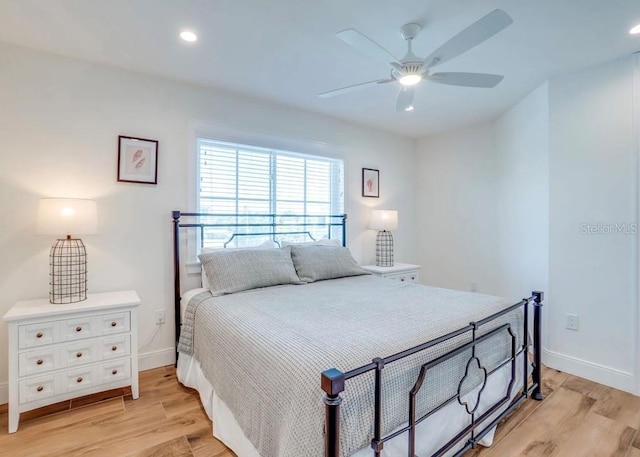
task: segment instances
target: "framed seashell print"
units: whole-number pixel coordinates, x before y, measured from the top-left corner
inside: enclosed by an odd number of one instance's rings
[[[362,197],[370,197],[379,198],[379,170],[375,169],[363,168],[362,171]]]
[[[158,141],[154,140],[124,136],[119,136],[118,151],[118,181],[123,182],[127,182],[151,184],[157,184]]]

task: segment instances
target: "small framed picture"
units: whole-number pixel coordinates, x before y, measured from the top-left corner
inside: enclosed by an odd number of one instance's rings
[[[370,197],[379,198],[379,170],[366,168],[362,168],[362,197]]]
[[[157,184],[158,141],[154,140],[123,136],[119,136],[118,159],[118,181],[151,184]]]

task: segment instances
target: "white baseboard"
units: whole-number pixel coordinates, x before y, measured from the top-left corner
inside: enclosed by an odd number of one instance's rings
[[[8,403],[8,384],[9,383],[5,382],[4,383],[0,383],[0,405]]]
[[[638,394],[634,374],[581,359],[552,351],[545,348],[543,351],[543,363],[547,366],[554,369],[562,371],[612,387],[634,394]]]
[[[143,371],[164,366],[175,364],[175,347],[170,347],[172,348],[158,350],[139,354],[138,360],[139,366],[139,371]]]

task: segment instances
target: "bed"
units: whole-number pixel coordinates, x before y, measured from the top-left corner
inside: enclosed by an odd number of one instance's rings
[[[203,240],[204,230],[231,224],[232,237],[249,232],[281,242],[283,235],[337,235],[345,246],[346,216],[281,219],[272,215],[255,217],[257,222],[215,222],[216,216],[173,211],[178,377],[183,384],[198,389],[203,406],[214,423],[214,434],[240,457],[351,456],[461,455],[478,444],[490,444],[497,422],[528,397],[540,400],[540,318],[543,294],[539,291],[513,305],[495,297],[390,281],[359,272],[356,264],[342,268],[345,247],[293,246],[265,252],[221,252],[203,260],[203,265],[215,264],[206,276],[222,277],[227,273],[221,265],[233,258],[246,258],[249,271],[263,259],[292,259],[295,279],[288,269],[278,284],[217,294],[218,286],[182,293],[180,270],[181,228],[193,228]],[[529,305],[533,306],[533,365],[529,359]],[[253,281],[265,267],[248,274]],[[326,263],[328,258],[333,268],[322,270]],[[328,279],[334,269],[342,272]]]

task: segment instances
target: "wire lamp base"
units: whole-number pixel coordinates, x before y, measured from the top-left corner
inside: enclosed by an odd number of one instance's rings
[[[394,265],[394,251],[393,238],[391,232],[385,230],[381,231],[378,231],[376,238],[376,266],[386,267],[390,267]]]
[[[59,239],[55,242],[50,251],[50,303],[55,304],[62,304],[79,302],[87,299],[87,263],[86,250],[82,240],[69,238],[65,239]]]

